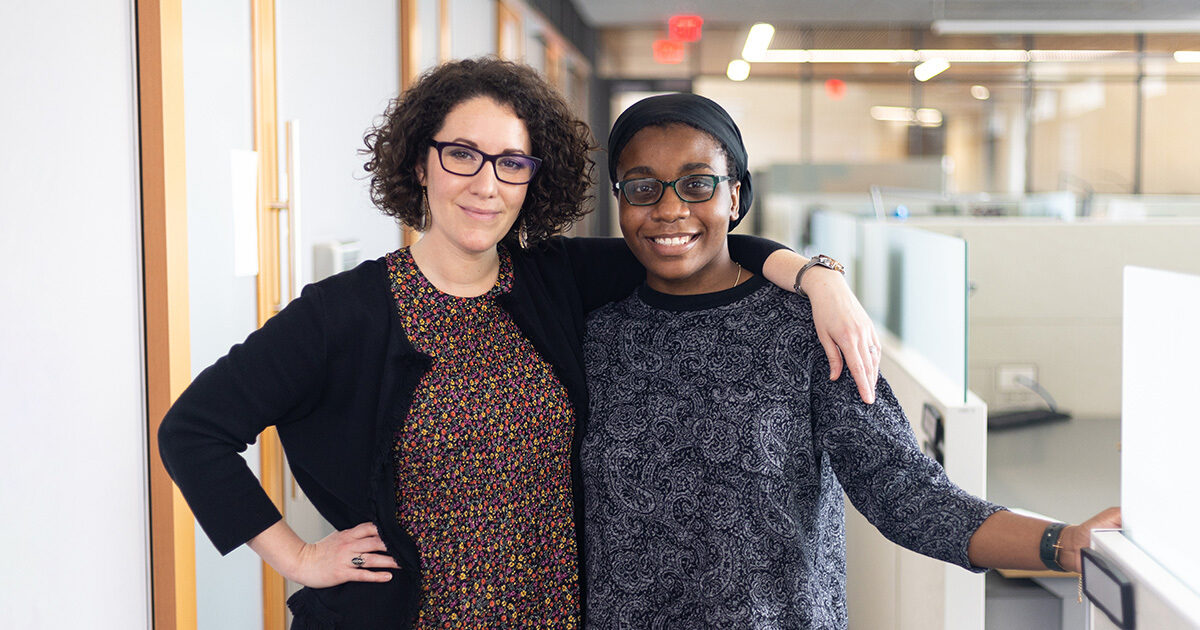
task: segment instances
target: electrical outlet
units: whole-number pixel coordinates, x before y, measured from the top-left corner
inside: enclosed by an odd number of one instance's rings
[[[1017,378],[1026,379],[1033,382],[1037,382],[1037,366],[1033,364],[999,364],[997,368],[997,392],[1029,392],[1029,388],[1019,383]]]

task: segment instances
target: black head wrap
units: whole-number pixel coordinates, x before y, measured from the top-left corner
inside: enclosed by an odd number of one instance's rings
[[[747,213],[753,200],[751,177],[747,167],[748,156],[739,129],[728,113],[717,103],[705,97],[688,93],[675,93],[646,98],[629,107],[618,117],[609,135],[609,148],[608,161],[610,181],[617,182],[617,163],[624,148],[637,132],[648,126],[659,126],[674,123],[686,124],[709,134],[721,144],[730,162],[731,174],[741,183],[738,217],[730,221],[730,230],[734,228]]]

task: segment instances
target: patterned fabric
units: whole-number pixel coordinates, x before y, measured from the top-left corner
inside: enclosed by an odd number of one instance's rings
[[[498,284],[482,297],[462,298],[439,292],[420,272],[406,248],[387,256],[392,289],[405,329],[416,350],[432,356],[433,368],[420,381],[404,427],[396,435],[397,518],[418,543],[425,591],[416,628],[475,627],[561,627],[577,625],[579,614],[577,565],[569,464],[574,420],[566,392],[543,359],[497,301],[497,296],[512,289],[513,273],[509,253],[502,248]]]
[[[857,508],[888,538],[915,551],[970,569],[966,547],[977,526],[999,507],[971,496],[952,484],[937,463],[922,454],[892,391],[881,378],[875,405],[862,404],[849,373],[830,383],[827,360],[814,332],[810,303],[755,279],[733,289],[705,296],[668,296],[643,288],[628,299],[595,312],[589,320],[585,350],[591,396],[591,415],[581,457],[585,488],[588,626],[598,628],[846,628],[843,486]]]

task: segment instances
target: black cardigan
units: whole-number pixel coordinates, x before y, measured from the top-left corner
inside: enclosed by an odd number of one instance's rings
[[[276,523],[282,517],[239,454],[267,427],[275,425],[296,481],[322,516],[339,530],[372,520],[401,568],[388,583],[351,582],[324,589],[305,588],[288,600],[295,617],[293,628],[408,628],[420,608],[420,558],[413,538],[397,523],[392,440],[404,421],[419,379],[430,367],[430,358],[412,348],[399,319],[383,258],[305,287],[301,296],[211,366],[200,373],[169,410],[159,429],[160,452],[166,469],[181,490],[206,534],[224,555]],[[576,523],[583,523],[578,451],[588,408],[582,347],[587,312],[629,294],[644,279],[644,271],[620,239],[552,239],[529,250],[510,249],[514,265],[513,288],[499,300],[525,336],[552,366],[574,406],[576,422],[572,453],[572,476]],[[759,272],[767,256],[781,246],[754,237],[730,237],[731,249],[748,270]]]

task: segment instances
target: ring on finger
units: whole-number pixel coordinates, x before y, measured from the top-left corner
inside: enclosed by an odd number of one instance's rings
[[[352,558],[350,562],[353,566],[360,569],[364,567],[365,561],[362,554],[360,554]]]
[[[873,355],[878,353],[879,352],[879,348],[877,346],[873,345],[869,345],[868,348],[868,352]]]

